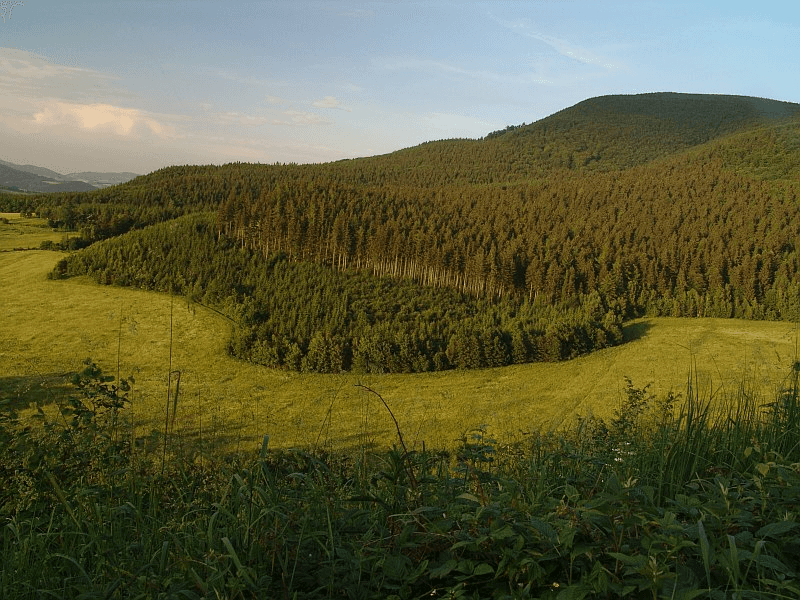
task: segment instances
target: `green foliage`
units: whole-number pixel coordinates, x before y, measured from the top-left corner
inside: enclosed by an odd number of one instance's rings
[[[0,455],[0,472],[5,483],[0,491],[0,506],[11,515],[21,511],[44,508],[54,500],[53,491],[47,479],[53,477],[81,480],[98,484],[104,482],[110,467],[118,468],[126,444],[120,441],[118,416],[128,401],[127,396],[133,382],[132,378],[114,383],[114,377],[104,375],[94,362],[86,358],[84,369],[71,377],[70,384],[74,392],[58,398],[58,417],[50,420],[40,405],[29,422],[21,421],[17,412],[10,408],[0,413],[0,437],[6,442]]]
[[[452,368],[496,367],[538,360],[556,361],[576,356],[618,341],[620,319],[592,297],[572,305],[547,306],[512,297],[493,299],[478,298],[452,290],[355,271],[341,271],[311,262],[290,261],[282,252],[265,257],[215,234],[209,214],[191,215],[100,243],[63,259],[50,276],[56,278],[87,274],[104,284],[135,285],[142,288],[178,293],[227,313],[235,325],[228,348],[233,355],[272,367],[286,367],[309,372],[336,373],[353,369],[366,373],[417,372]],[[513,333],[525,340],[512,355]]]
[[[24,213],[23,217],[31,213],[36,205],[31,196],[27,194],[17,192],[10,193],[0,190],[0,212],[13,213]]]
[[[607,425],[584,419],[575,430],[534,436],[521,445],[501,445],[482,428],[465,433],[455,454],[401,449],[355,455],[321,454],[302,450],[271,452],[267,436],[257,456],[208,458],[202,467],[190,454],[175,457],[162,476],[133,445],[109,445],[113,432],[93,407],[118,407],[122,392],[90,362],[76,378],[79,403],[91,418],[59,426],[62,431],[78,432],[80,441],[71,449],[83,456],[100,453],[102,459],[75,469],[55,469],[51,449],[32,467],[30,438],[37,436],[51,444],[57,437],[51,432],[33,434],[7,412],[0,431],[13,447],[2,454],[2,489],[7,491],[2,507],[0,593],[9,600],[45,596],[73,597],[390,598],[453,597],[506,598],[658,598],[795,597],[800,591],[796,566],[800,561],[797,513],[800,481],[798,433],[796,371],[773,406],[724,413],[699,427],[705,453],[692,471],[659,469],[666,447],[684,460],[699,446],[688,437],[690,415],[671,398],[660,400],[630,382],[617,416]],[[624,454],[615,449],[623,440],[632,442]],[[27,473],[29,488],[20,485],[19,472]],[[740,394],[730,405],[750,402]]]
[[[62,425],[62,431],[86,432],[71,449],[83,457],[100,452],[102,460],[67,469],[54,469],[55,451],[45,448],[37,466],[31,466],[31,446],[15,442],[4,454],[3,482],[7,495],[2,506],[0,593],[10,600],[39,596],[301,598],[358,597],[602,598],[793,597],[800,591],[796,566],[800,560],[797,513],[800,484],[798,423],[793,420],[798,400],[795,372],[778,401],[759,415],[741,409],[734,429],[748,434],[733,438],[722,424],[707,422],[701,427],[707,453],[694,471],[658,470],[667,443],[679,457],[691,454],[696,446],[687,436],[687,407],[673,411],[674,397],[660,401],[628,381],[625,401],[608,427],[585,420],[573,431],[535,436],[523,445],[501,446],[482,428],[466,433],[455,455],[399,449],[355,456],[270,451],[267,436],[257,457],[208,461],[202,467],[189,456],[177,457],[163,476],[144,464],[132,445],[109,446],[108,423],[100,425],[98,408],[119,409],[122,392],[90,362],[76,378],[78,404],[90,417]],[[0,431],[9,440],[33,436],[6,412]],[[630,451],[601,451],[631,440]],[[21,487],[18,472],[25,471],[31,487]],[[768,447],[780,440],[786,455]],[[40,438],[50,443],[57,439],[51,431]]]

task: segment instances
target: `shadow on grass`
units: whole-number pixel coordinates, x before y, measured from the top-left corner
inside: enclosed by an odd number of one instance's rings
[[[209,426],[201,430],[194,428],[177,428],[168,434],[166,442],[167,451],[172,454],[184,456],[188,454],[201,453],[213,456],[238,455],[242,452],[257,452],[262,445],[266,433],[254,434],[251,428],[237,424],[227,423],[220,427]],[[282,444],[280,448],[274,448],[268,443],[268,448],[282,450],[299,449],[312,452],[324,452],[341,451],[345,454],[379,453],[399,444],[383,441],[390,438],[395,432],[391,429],[372,431],[367,438],[357,434],[330,438],[324,437],[312,443]],[[149,433],[138,435],[134,443],[138,450],[156,455],[161,453],[165,447],[164,432],[163,428],[150,428]],[[419,450],[422,448],[413,448],[409,445],[410,450]]]
[[[202,430],[194,428],[190,429],[178,428],[168,433],[165,441],[164,428],[150,428],[149,433],[137,435],[134,441],[134,445],[137,450],[156,456],[160,455],[165,449],[171,455],[184,457],[198,453],[214,456],[238,455],[242,452],[254,452],[260,447],[264,435],[257,436],[247,431],[245,426],[227,423],[222,427],[209,427]],[[124,432],[126,428],[123,423],[120,430]],[[123,411],[122,418],[124,423],[125,416]]]
[[[653,326],[649,321],[639,321],[632,323],[623,326],[623,343],[626,343],[644,338]]]
[[[45,406],[58,403],[62,398],[75,393],[75,388],[70,382],[71,373],[49,373],[42,375],[32,375],[0,377],[0,402],[4,403],[6,409],[21,410],[36,405]]]

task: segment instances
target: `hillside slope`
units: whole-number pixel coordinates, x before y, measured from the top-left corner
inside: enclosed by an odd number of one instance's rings
[[[753,98],[672,94],[594,98],[536,123],[476,139],[433,142],[384,156],[319,165],[256,165],[194,166],[167,168],[108,190],[35,199],[38,211],[57,225],[78,227],[88,243],[195,212],[216,212],[213,235],[238,249],[258,272],[280,256],[338,271],[352,270],[411,281],[423,288],[446,288],[489,302],[503,302],[508,315],[526,312],[528,306],[561,307],[581,313],[551,338],[567,345],[554,352],[523,341],[519,357],[563,357],[606,344],[618,320],[644,316],[698,316],[791,319],[800,318],[800,262],[798,256],[800,174],[798,105]],[[280,357],[283,336],[309,353],[313,338],[333,339],[347,329],[343,322],[314,325],[302,335],[269,327],[273,313],[221,265],[200,280],[185,267],[191,259],[164,261],[164,252],[187,257],[204,243],[196,235],[180,235],[163,242],[163,236],[121,238],[112,253],[92,249],[69,258],[58,274],[96,273],[106,281],[136,283],[125,271],[132,264],[145,281],[182,282],[175,290],[205,296],[211,288],[233,290],[231,303],[251,306],[253,335],[244,347],[265,346]],[[513,329],[503,329],[502,318],[474,331],[476,360],[440,362],[444,366],[482,366],[490,354],[514,357]],[[452,332],[440,340],[417,340],[432,365],[434,356],[457,343]],[[320,298],[319,311],[348,318],[333,296]],[[384,333],[386,344],[403,344],[396,331]],[[592,323],[589,346],[579,323]],[[135,247],[141,261],[120,260]],[[545,331],[527,329],[528,338],[538,339]]]
[[[800,115],[800,105],[767,99],[737,96],[663,93],[624,96],[607,96],[589,99],[526,127],[516,128],[500,137],[518,147],[524,146],[554,144],[570,154],[567,166],[573,168],[586,167],[599,170],[622,169],[642,164],[725,136],[760,127],[774,125]]]
[[[38,192],[83,192],[97,189],[94,187],[84,182],[76,181],[66,181],[53,179],[42,175],[16,169],[9,167],[4,164],[0,164],[0,187],[3,187]]]

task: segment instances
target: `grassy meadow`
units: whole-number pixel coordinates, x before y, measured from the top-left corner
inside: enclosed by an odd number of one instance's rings
[[[690,367],[704,393],[735,389],[744,382],[769,395],[786,375],[795,355],[798,328],[792,323],[710,319],[644,319],[625,326],[626,344],[563,363],[532,364],[473,371],[454,371],[407,375],[305,374],[267,369],[230,358],[224,351],[232,324],[219,314],[181,298],[131,289],[102,286],[81,278],[55,282],[45,278],[61,255],[56,252],[34,250],[0,253],[0,395],[22,405],[36,400],[51,405],[66,373],[79,370],[89,356],[108,374],[135,378],[129,411],[131,433],[141,436],[164,428],[168,370],[181,371],[180,396],[175,427],[181,439],[194,439],[229,450],[256,446],[269,433],[271,447],[341,447],[387,446],[395,440],[394,423],[376,397],[356,385],[361,384],[379,392],[392,409],[410,446],[453,447],[465,431],[485,424],[498,440],[511,440],[536,429],[555,429],[573,423],[578,414],[610,418],[622,400],[626,377],[660,395],[668,391],[684,392]],[[9,224],[0,224],[1,248],[31,248],[54,234],[37,220],[12,218]]]
[[[49,227],[46,220],[38,218],[23,218],[17,213],[6,213],[0,212],[0,219],[8,219],[8,224],[0,222],[0,252],[24,249],[35,249],[40,247],[41,243],[45,241],[62,242],[71,235],[62,231],[57,231]]]

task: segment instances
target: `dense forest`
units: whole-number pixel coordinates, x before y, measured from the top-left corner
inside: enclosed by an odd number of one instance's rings
[[[90,274],[103,284],[133,285],[145,289],[167,290],[187,296],[190,300],[221,309],[235,323],[229,347],[234,355],[268,366],[282,366],[314,372],[338,372],[353,368],[362,372],[409,372],[493,366],[568,358],[621,341],[621,321],[594,292],[575,303],[532,303],[513,298],[490,300],[446,287],[425,286],[405,278],[379,277],[362,270],[340,271],[312,261],[290,261],[282,251],[266,257],[217,232],[213,214],[191,215],[98,243],[58,264],[54,277]]]
[[[64,259],[53,276],[92,274],[98,281],[176,292],[223,310],[236,324],[230,346],[234,354],[265,364],[325,372],[356,368],[372,371],[414,371],[563,359],[620,341],[621,320],[643,315],[704,316],[779,319],[800,319],[800,268],[796,245],[800,230],[800,105],[747,97],[670,94],[596,97],[530,125],[510,127],[479,140],[442,140],[382,156],[317,165],[231,165],[171,167],[101,191],[0,198],[0,208],[34,212],[49,219],[53,226],[81,231],[81,239],[72,246],[92,245]]]

